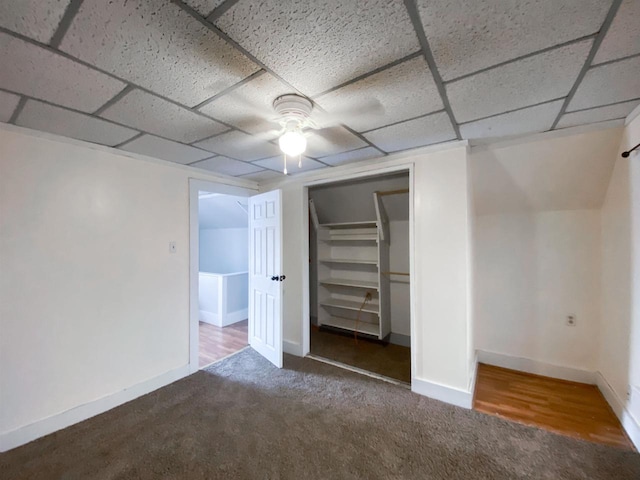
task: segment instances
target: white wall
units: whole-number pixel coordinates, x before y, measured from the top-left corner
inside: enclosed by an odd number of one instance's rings
[[[200,266],[200,272],[225,273],[231,273],[248,271],[248,228],[224,228],[222,229],[203,229],[199,230]]]
[[[0,340],[0,435],[3,439],[21,427],[118,392],[189,364],[189,240],[188,177],[196,177],[249,187],[256,184],[200,174],[185,167],[118,153],[114,150],[4,125],[0,130]],[[177,242],[177,253],[169,254],[169,241]]]
[[[410,336],[410,307],[411,303],[410,294],[410,277],[396,275],[391,277],[390,287],[391,309],[391,332],[400,335]],[[409,233],[410,231],[409,220],[389,221],[389,229],[391,242],[389,246],[389,267],[390,271],[399,272],[409,272],[410,268],[410,257],[409,252],[410,240]]]
[[[478,216],[475,220],[475,246],[476,256],[475,287],[476,303],[475,344],[479,350],[526,358],[550,364],[592,371],[596,369],[597,340],[600,317],[600,217],[598,209],[597,210],[557,211]],[[577,325],[573,327],[566,326],[566,315],[576,315]]]

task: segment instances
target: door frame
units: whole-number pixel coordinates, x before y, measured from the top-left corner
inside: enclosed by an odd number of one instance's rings
[[[189,373],[196,373],[199,369],[199,301],[198,297],[199,293],[199,214],[198,191],[203,191],[245,197],[249,197],[259,193],[258,189],[253,189],[246,187],[235,186],[193,178],[189,178],[189,363]]]
[[[363,171],[338,177],[326,178],[307,182],[303,184],[303,207],[306,212],[303,216],[303,276],[302,340],[301,353],[303,357],[310,353],[310,324],[311,318],[310,299],[309,264],[310,253],[309,244],[310,239],[309,232],[309,208],[308,204],[309,198],[309,187],[338,183],[345,181],[381,176],[389,174],[405,172],[409,172],[409,253],[410,293],[410,337],[411,359],[411,383],[413,387],[415,376],[415,367],[417,363],[417,323],[416,314],[415,265],[414,216],[414,198],[415,194],[414,181],[414,162],[394,166]]]

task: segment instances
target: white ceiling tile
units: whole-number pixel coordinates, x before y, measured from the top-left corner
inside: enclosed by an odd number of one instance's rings
[[[318,130],[309,130],[309,134],[307,138],[307,147],[306,154],[315,157],[326,156],[367,146],[367,143],[343,127],[331,127]]]
[[[354,162],[384,156],[381,152],[372,147],[366,147],[342,153],[325,157],[318,159],[323,162],[333,166]]]
[[[556,128],[562,128],[599,122],[616,119],[625,118],[640,104],[640,100],[633,100],[635,101],[626,102],[614,105],[565,114],[561,118]]]
[[[205,18],[212,13],[214,9],[221,5],[226,0],[184,0],[184,2],[199,13]]]
[[[0,122],[8,122],[11,118],[19,102],[20,98],[19,96],[4,91],[0,91]]]
[[[442,109],[442,101],[432,76],[423,57],[419,56],[339,89],[315,99],[319,105],[340,122],[360,132],[373,129]]]
[[[347,1],[310,2],[306,0],[262,0],[258,1],[239,1],[215,22],[223,31],[290,83],[307,95],[314,95],[419,50],[419,45],[405,6],[401,1],[371,0],[366,3]]]
[[[597,64],[611,60],[620,58],[635,54],[640,53],[640,1],[636,0],[624,0],[621,5],[609,29],[594,58],[593,64]]]
[[[95,143],[111,146],[119,144],[137,135],[139,132],[89,115],[72,111],[59,107],[32,100],[27,100],[16,121],[17,125],[68,137]]]
[[[277,178],[282,178],[283,174],[282,172],[278,172],[271,170],[262,170],[262,171],[254,173],[240,176],[243,178],[255,181],[260,183]]]
[[[273,102],[277,97],[289,93],[294,93],[291,88],[287,86],[268,73],[264,73],[202,107],[200,111],[245,131],[255,134],[281,128],[278,124],[271,121],[277,116],[272,106]]]
[[[439,71],[446,81],[546,48],[598,32],[611,4],[611,0],[536,0],[524,2],[512,0],[449,0],[445,1],[419,0],[418,4],[422,22]]]
[[[204,151],[194,147],[175,142],[151,135],[143,135],[120,147],[123,150],[148,156],[173,162],[183,164],[187,164],[213,156],[210,152]]]
[[[279,154],[279,148],[272,144],[259,138],[254,137],[238,131],[231,131],[197,143],[196,146],[218,154],[246,161],[251,161],[268,157]]]
[[[456,120],[460,123],[469,121],[566,96],[572,87],[582,67],[591,47],[592,41],[588,40],[536,55],[447,84],[446,89]]]
[[[68,5],[71,0],[9,0],[0,2],[0,26],[43,43],[49,43],[61,20]]]
[[[255,165],[221,156],[216,157],[196,163],[191,166],[203,169],[226,175],[235,176],[262,171],[262,168]]]
[[[102,0],[84,0],[60,46],[61,50],[123,78],[188,106],[194,106],[227,88],[259,69],[258,67],[214,33],[171,2],[127,1],[110,2]]]
[[[467,139],[486,138],[503,137],[520,134],[541,132],[549,130],[558,114],[563,103],[563,99],[556,101],[516,111],[461,125],[460,130],[462,138]]]
[[[287,169],[288,175],[293,175],[307,171],[323,168],[326,168],[326,165],[312,159],[302,156],[301,167],[298,166],[299,164],[298,158],[287,158]],[[284,170],[284,160],[283,155],[277,156],[255,162],[253,163],[262,167],[267,168],[281,172]]]
[[[393,152],[423,146],[455,139],[456,135],[447,114],[443,112],[400,123],[369,132],[363,135],[369,140],[377,146],[388,152]]]
[[[124,88],[126,84],[64,57],[30,43],[0,32],[0,70],[0,87],[9,90],[85,112],[93,112],[112,98]]]
[[[131,127],[180,142],[189,143],[223,131],[229,129],[226,126],[161,98],[138,89],[129,92],[100,114],[100,116]]]
[[[588,70],[569,105],[568,110],[577,110],[591,107],[600,106],[622,101],[640,98],[640,56],[592,68]]]

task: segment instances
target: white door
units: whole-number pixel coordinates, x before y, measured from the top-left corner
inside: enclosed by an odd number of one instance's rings
[[[281,220],[281,190],[275,190],[249,198],[249,324],[249,345],[278,367],[282,367],[283,356],[282,343],[282,314],[281,303],[283,282],[285,278],[282,271]]]

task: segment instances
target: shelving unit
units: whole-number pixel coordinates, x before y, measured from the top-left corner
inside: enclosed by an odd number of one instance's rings
[[[373,199],[376,209],[376,220],[319,224],[313,200],[310,200],[311,217],[317,233],[318,311],[318,324],[360,333],[373,336],[382,340],[390,334],[390,286],[389,277],[380,273],[389,270],[389,236],[388,219],[379,195],[374,192]],[[370,294],[370,300],[364,300]]]

